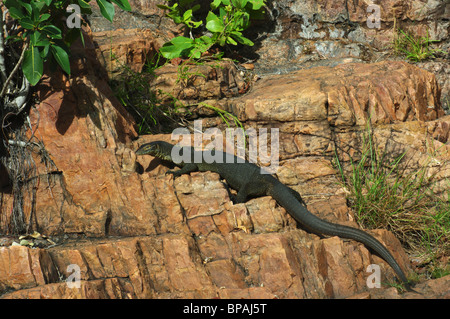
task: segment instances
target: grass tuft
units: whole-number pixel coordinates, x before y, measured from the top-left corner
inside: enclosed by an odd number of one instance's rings
[[[371,125],[368,125],[363,135],[361,158],[357,161],[350,159],[349,169],[345,170],[336,153],[337,166],[344,186],[348,191],[348,200],[355,213],[357,221],[361,227],[370,229],[383,228],[390,230],[399,239],[409,252],[421,257],[424,263],[431,265],[428,270],[429,276],[435,278],[449,273],[450,269],[446,266],[437,266],[437,260],[448,257],[450,250],[450,182],[447,194],[436,195],[434,181],[428,170],[431,159],[416,168],[411,168],[410,159],[406,158],[406,151],[394,158],[388,156],[385,150],[382,154],[377,148],[374,142]]]
[[[409,60],[415,62],[420,62],[428,59],[432,59],[436,58],[437,53],[446,53],[440,49],[431,48],[431,44],[434,42],[439,42],[438,40],[434,40],[430,39],[427,30],[426,36],[415,36],[411,33],[398,29],[394,37],[393,46],[394,52],[399,55],[404,55]]]

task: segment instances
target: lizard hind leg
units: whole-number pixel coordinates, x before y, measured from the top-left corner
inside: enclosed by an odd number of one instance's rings
[[[238,191],[238,192],[235,198],[235,202],[238,203],[243,203],[246,201],[249,194],[249,188],[248,190],[249,184],[244,184]]]
[[[290,192],[302,205],[306,207],[307,206],[306,204],[299,193],[293,189],[289,187],[288,188]]]

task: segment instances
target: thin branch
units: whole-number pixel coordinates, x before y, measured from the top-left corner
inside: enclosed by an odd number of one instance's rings
[[[10,105],[12,104],[15,109],[17,110],[17,114],[19,113],[25,108],[28,96],[28,94],[30,90],[30,84],[24,75],[20,90],[15,98],[12,102],[8,103]]]
[[[4,84],[1,92],[0,93],[0,100],[5,95],[8,85],[11,80],[15,74],[18,70],[24,58],[25,53],[28,48],[29,43],[27,41],[24,46],[20,57],[17,63],[12,71]]]
[[[3,25],[4,27],[4,21],[3,16],[4,18],[3,12],[3,8],[1,8],[0,28],[0,76],[3,84],[6,80],[7,79],[6,74],[6,68],[4,54],[4,30]]]

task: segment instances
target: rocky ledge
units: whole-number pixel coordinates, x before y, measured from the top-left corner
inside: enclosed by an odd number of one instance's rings
[[[24,218],[29,229],[40,233],[25,240],[29,243],[39,237],[41,244],[33,246],[12,244],[21,240],[9,234],[14,201],[6,178],[2,178],[0,229],[5,236],[0,239],[0,297],[5,298],[403,298],[450,298],[450,276],[419,282],[415,288],[420,294],[410,292],[400,293],[393,287],[369,288],[367,267],[372,264],[380,266],[382,283],[394,283],[394,273],[386,263],[357,242],[343,240],[337,237],[321,238],[305,231],[270,197],[255,198],[243,204],[233,204],[230,191],[216,173],[207,172],[185,175],[175,180],[165,174],[168,165],[149,156],[137,158],[134,151],[145,142],[170,139],[170,135],[137,136],[132,118],[114,96],[106,81],[105,68],[97,59],[108,50],[103,30],[96,30],[98,44],[86,40],[86,47],[75,52],[70,80],[61,74],[44,79],[38,88],[39,103],[30,113],[33,135],[46,149],[38,148],[34,154],[36,169],[28,182],[37,181],[24,194]],[[450,176],[449,151],[450,116],[445,116],[441,103],[441,90],[434,74],[405,62],[386,61],[371,63],[351,63],[305,68],[282,75],[265,74],[249,88],[233,64],[228,63],[192,84],[196,87],[177,87],[175,68],[168,66],[158,71],[164,81],[150,83],[157,89],[171,90],[186,100],[202,100],[236,115],[245,128],[278,128],[280,135],[280,167],[276,174],[281,181],[300,192],[312,212],[329,221],[359,227],[346,201],[346,191],[339,182],[338,172],[332,163],[337,149],[345,161],[357,157],[367,122],[372,122],[376,147],[394,157],[405,152],[412,165],[432,159],[429,171],[437,180],[437,192],[445,191]],[[398,239],[386,229],[368,231],[387,246],[406,273],[412,275],[416,269]],[[147,53],[138,46],[158,47],[158,40],[142,40],[137,47],[118,37],[114,50],[138,53],[131,59],[141,66]],[[203,127],[226,127],[219,117],[201,110],[194,110]],[[302,6],[290,6],[291,15],[283,15],[282,25],[291,25]],[[148,15],[153,15],[154,1],[136,1]],[[338,8],[323,1],[325,13],[340,9],[345,2],[340,0]],[[328,26],[327,13],[320,23],[305,31]],[[296,41],[285,32],[285,43]],[[360,36],[371,31],[358,28]],[[264,45],[269,47],[274,38],[268,38]],[[127,30],[125,36],[142,32]],[[279,8],[286,6],[287,1],[279,1]],[[446,22],[437,17],[439,25]]]

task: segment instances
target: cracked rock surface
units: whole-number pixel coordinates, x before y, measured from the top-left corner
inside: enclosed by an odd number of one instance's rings
[[[418,298],[414,293],[399,294],[395,288],[369,289],[366,284],[369,264],[380,265],[383,282],[392,282],[395,274],[386,263],[359,243],[334,237],[321,238],[298,228],[296,222],[270,197],[256,198],[242,204],[232,204],[233,193],[215,172],[197,172],[174,179],[164,173],[169,169],[166,164],[149,156],[136,157],[134,150],[145,142],[170,139],[170,135],[137,136],[131,118],[116,99],[101,74],[102,70],[95,58],[93,43],[87,41],[82,63],[75,58],[72,66],[73,74],[69,80],[62,75],[44,79],[37,92],[41,102],[31,112],[31,121],[37,137],[42,140],[55,166],[49,167],[36,155],[37,173],[39,180],[35,213],[27,206],[25,213],[33,228],[55,241],[57,245],[45,249],[5,244],[0,247],[0,297],[5,298],[358,298]],[[430,145],[436,148],[434,169],[444,191],[450,172],[448,164],[450,117],[444,116],[436,80],[433,74],[404,62],[380,62],[372,64],[356,63],[296,71],[288,76],[276,75],[264,77],[246,95],[221,98],[221,106],[237,115],[246,128],[280,128],[280,167],[277,173],[279,180],[300,192],[312,213],[330,221],[358,227],[332,164],[335,148],[353,156],[361,144],[365,121],[373,114],[374,133],[380,148],[392,151],[394,155],[407,151],[414,163],[427,159]],[[390,231],[379,229],[370,232],[388,247],[407,274],[415,270],[400,243]],[[428,298],[449,298],[450,275],[442,278],[419,283],[415,289]],[[2,193],[0,228],[6,233],[13,201],[9,193]],[[80,272],[79,288],[70,288],[74,266]],[[215,123],[225,128],[218,118],[202,118],[205,128]]]

